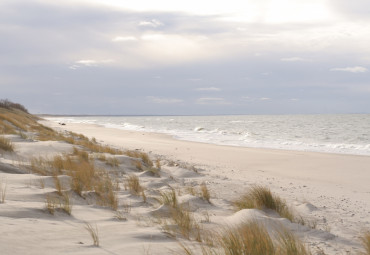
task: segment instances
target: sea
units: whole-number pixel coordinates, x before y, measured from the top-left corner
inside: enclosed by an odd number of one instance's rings
[[[70,116],[46,117],[46,119],[60,123],[83,123],[99,125],[105,127],[136,131],[161,133],[169,135],[176,139],[213,144],[257,148],[265,148],[289,150],[333,153],[363,155],[370,155],[370,114],[346,114],[342,115],[238,115],[216,116]]]

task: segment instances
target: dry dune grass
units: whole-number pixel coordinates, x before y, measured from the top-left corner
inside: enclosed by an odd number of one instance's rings
[[[93,226],[89,223],[86,222],[85,224],[85,228],[89,233],[93,241],[93,245],[98,247],[100,245],[99,240],[99,233],[97,225]]]
[[[61,195],[64,189],[58,177],[59,175],[64,174],[70,176],[70,189],[79,195],[79,196],[84,197],[84,192],[95,192],[97,196],[97,204],[110,207],[114,210],[117,210],[118,206],[118,201],[116,196],[117,186],[107,172],[101,169],[96,169],[94,162],[90,158],[87,152],[75,148],[72,155],[58,155],[50,160],[40,157],[31,159],[31,171],[43,175],[48,175],[53,176],[55,187],[59,195],[60,193]]]
[[[215,233],[207,233],[207,243],[201,243],[197,250],[180,243],[182,250],[182,254],[193,255],[193,254],[212,255],[309,255],[311,254],[300,240],[295,237],[289,230],[282,229],[271,235],[264,226],[256,221],[250,221],[234,227],[231,226],[225,227],[222,230]]]
[[[369,231],[365,233],[364,233],[362,237],[361,238],[362,244],[364,248],[365,252],[362,254],[366,255],[370,255],[370,231]]]
[[[209,203],[210,203],[210,193],[207,187],[206,183],[203,182],[200,186],[201,195],[201,199],[202,198]]]
[[[199,241],[201,241],[201,232],[200,225],[196,221],[193,214],[188,210],[188,206],[179,204],[175,189],[171,189],[171,191],[161,192],[161,196],[159,200],[161,203],[170,207],[170,212],[169,219],[162,222],[164,231],[169,234],[175,237],[179,235],[189,240],[192,239]]]
[[[56,211],[62,211],[68,214],[69,215],[71,215],[72,211],[72,201],[69,192],[65,192],[60,195],[57,196],[49,194],[46,197],[45,205],[46,209],[50,214],[54,215]]]
[[[118,208],[118,199],[115,192],[119,190],[119,186],[114,183],[112,179],[107,172],[103,171],[99,171],[97,175],[99,180],[94,183],[94,190],[98,197],[98,199],[97,203],[102,206],[107,206],[116,211]]]
[[[130,152],[129,150],[125,152],[126,155],[130,157],[141,159],[144,164],[148,167],[152,167],[153,165],[153,163],[150,158],[148,154],[144,152],[136,151],[131,150]]]
[[[9,152],[13,152],[14,150],[14,146],[12,142],[8,139],[3,136],[0,136],[0,150],[8,151]]]
[[[256,208],[259,209],[270,209],[276,211],[279,215],[288,219],[293,222],[294,220],[294,214],[289,208],[284,200],[277,196],[272,194],[269,188],[257,185],[250,187],[247,193],[243,195],[237,200],[234,203],[239,210],[244,209]]]
[[[6,182],[2,179],[0,181],[0,203],[5,203],[6,194],[7,190],[7,186]]]
[[[174,208],[178,207],[178,201],[176,193],[177,192],[173,189],[170,190],[172,191],[162,192],[161,191],[161,196],[160,201],[162,204],[167,205]]]
[[[126,177],[124,184],[125,189],[130,191],[132,194],[139,195],[143,190],[143,188],[140,183],[139,178],[135,175],[133,174]]]

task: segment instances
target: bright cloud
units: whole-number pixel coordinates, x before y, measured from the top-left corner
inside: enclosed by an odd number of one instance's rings
[[[136,37],[132,36],[119,36],[112,39],[113,42],[120,42],[133,41],[137,41],[138,39]]]
[[[363,73],[368,71],[368,69],[364,67],[359,66],[355,66],[353,67],[336,68],[329,69],[331,70],[329,71],[340,71],[344,72],[359,73]]]
[[[149,21],[141,21],[139,24],[139,26],[149,27],[156,28],[164,25],[163,24],[163,23],[155,19],[153,19]]]
[[[281,58],[281,61],[286,62],[310,62],[311,60],[299,57],[291,57],[289,58]]]
[[[75,70],[82,67],[96,67],[103,64],[106,64],[114,62],[114,61],[110,59],[106,60],[99,61],[90,59],[85,59],[87,60],[81,60],[75,61],[75,63],[68,68]]]
[[[205,98],[200,98],[196,100],[196,103],[199,104],[231,104],[228,102],[223,98],[207,97],[203,97]]]
[[[152,102],[158,104],[175,104],[183,102],[183,100],[182,99],[174,98],[163,98],[151,96],[146,97]]]
[[[194,89],[197,91],[221,91],[221,89],[216,87],[207,87],[205,88],[200,88]]]

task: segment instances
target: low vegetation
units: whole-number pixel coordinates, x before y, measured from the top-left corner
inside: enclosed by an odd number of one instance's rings
[[[28,110],[22,105],[21,104],[12,102],[7,99],[4,99],[0,100],[0,108],[11,109],[17,109],[26,113],[28,113]]]
[[[303,244],[303,243],[287,230],[275,232],[274,236],[270,234],[263,225],[255,221],[251,221],[235,227],[226,227],[220,231],[215,233],[207,233],[207,243],[201,243],[199,249],[193,249],[181,243],[183,254],[191,255],[195,254],[210,255],[254,255],[258,254],[269,255],[309,255],[311,254]]]
[[[208,189],[206,184],[203,182],[200,186],[201,194],[201,198],[209,203],[210,203],[210,193]]]
[[[97,225],[93,226],[89,223],[86,222],[85,225],[85,229],[87,230],[91,237],[93,241],[93,245],[98,247],[100,245],[99,240],[99,234]]]
[[[11,141],[3,136],[0,136],[0,150],[11,152],[15,151],[14,150],[14,146]]]
[[[256,185],[250,188],[248,192],[243,195],[237,200],[234,203],[238,210],[244,209],[248,209],[255,208],[264,210],[269,209],[276,211],[279,215],[288,219],[293,222],[294,220],[294,215],[287,205],[286,202],[276,195],[273,195],[269,189],[265,187]]]
[[[7,185],[5,181],[2,178],[0,181],[0,203],[5,203],[6,193],[7,189]]]
[[[0,134],[17,134],[23,139],[32,139],[62,141],[74,145],[73,151],[69,154],[58,155],[51,158],[38,157],[30,160],[29,171],[45,176],[51,176],[56,190],[45,197],[45,210],[53,215],[57,212],[61,212],[71,215],[73,206],[72,195],[88,199],[93,198],[93,203],[114,210],[114,214],[117,219],[122,221],[127,220],[126,216],[131,210],[131,201],[122,201],[120,206],[117,194],[120,185],[115,178],[122,173],[119,161],[115,155],[125,155],[134,158],[134,164],[138,170],[150,173],[154,176],[160,176],[161,162],[158,158],[153,162],[150,158],[149,154],[141,151],[124,151],[97,143],[95,138],[90,139],[83,135],[70,132],[59,132],[39,124],[37,117],[30,115],[24,106],[5,100],[0,100]],[[167,207],[166,215],[159,215],[163,230],[171,236],[198,242],[198,246],[193,249],[181,244],[184,254],[223,255],[256,254],[287,255],[309,255],[310,253],[302,242],[290,232],[282,227],[272,230],[267,230],[264,224],[255,221],[247,222],[237,226],[228,226],[218,231],[211,233],[203,229],[208,226],[200,223],[210,223],[210,216],[207,210],[204,221],[197,222],[197,217],[190,210],[189,204],[180,204],[175,189],[160,193],[159,202]],[[263,210],[273,210],[283,217],[302,224],[311,224],[302,218],[298,219],[289,208],[284,200],[273,194],[268,188],[256,185],[251,188],[234,203],[237,209],[257,208]],[[142,196],[145,203],[147,199],[145,191],[148,196],[155,196],[159,190],[145,190],[141,183],[138,176],[134,174],[128,175],[124,173],[125,177],[123,184],[125,189],[135,196]],[[211,204],[211,194],[205,182],[200,185],[188,186],[186,192],[201,198]],[[97,226],[86,223],[85,228],[91,236],[94,246],[99,246],[99,234]],[[13,151],[14,147],[10,140],[0,135],[0,150]],[[366,232],[361,239],[366,255],[370,255],[370,232]],[[0,180],[0,204],[5,202],[7,186],[4,180]],[[174,165],[197,172],[197,168],[181,163],[169,162],[168,165]],[[45,188],[45,179],[52,179],[48,177],[38,179],[41,187]],[[148,208],[154,197],[149,197],[147,204]],[[178,188],[180,194],[185,186]]]
[[[46,209],[50,214],[54,215],[56,211],[61,211],[66,213],[71,216],[72,210],[72,202],[70,197],[70,193],[64,192],[61,196],[57,195],[48,194],[46,197],[45,205]]]
[[[365,233],[364,233],[362,237],[361,236],[361,241],[365,251],[363,254],[366,255],[370,255],[370,231],[369,231]]]
[[[147,153],[135,150],[130,150],[132,151],[126,151],[125,153],[127,156],[139,159],[141,159],[142,163],[146,165],[144,166],[151,167],[153,166],[153,163],[150,158],[148,154]]]
[[[54,183],[58,194],[62,194],[64,188],[58,176],[62,174],[66,175],[70,177],[70,189],[82,197],[84,197],[84,192],[94,192],[97,198],[96,203],[102,206],[107,206],[115,210],[118,208],[118,201],[116,196],[116,192],[118,189],[118,185],[116,185],[109,174],[104,170],[96,168],[93,161],[89,159],[89,155],[84,151],[79,150],[75,148],[71,155],[59,155],[50,160],[40,157],[31,159],[30,167],[31,171],[42,175],[48,175],[53,176]]]
[[[126,177],[124,184],[125,189],[130,191],[131,193],[135,195],[139,195],[143,190],[143,188],[140,183],[139,178],[135,175],[133,174]]]

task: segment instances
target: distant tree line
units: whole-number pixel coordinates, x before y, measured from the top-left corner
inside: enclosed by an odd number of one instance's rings
[[[1,99],[0,102],[0,108],[13,109],[11,108],[16,109],[17,109],[22,111],[26,113],[29,113],[27,109],[22,105],[18,103],[14,103],[10,101],[7,99]]]

